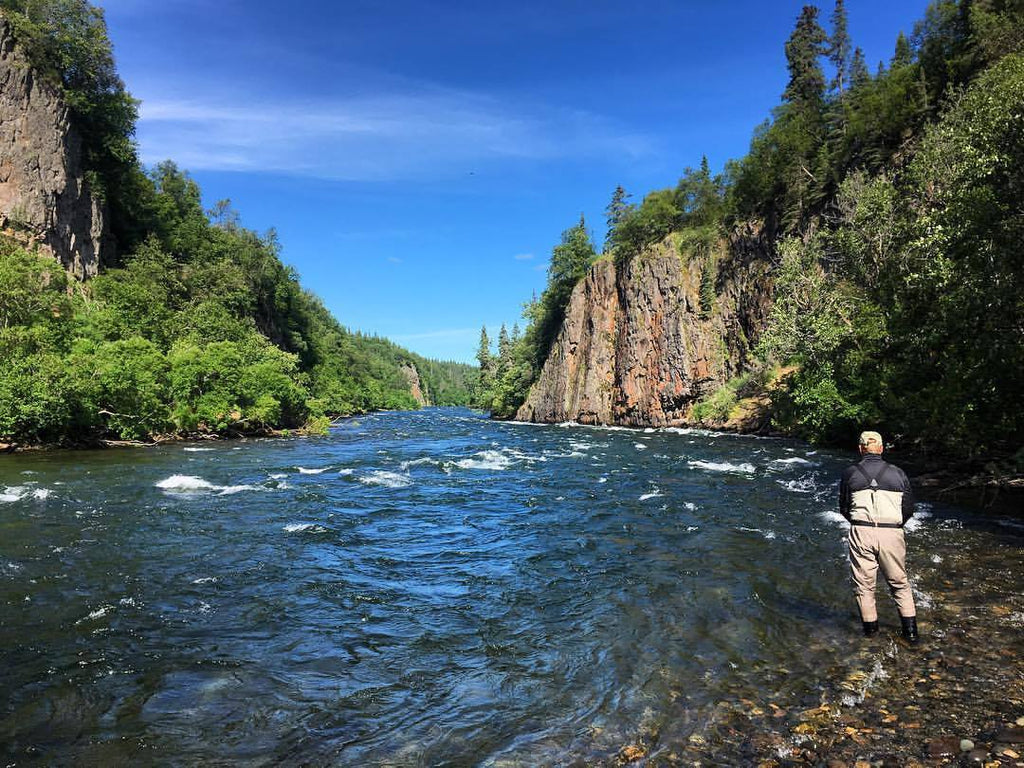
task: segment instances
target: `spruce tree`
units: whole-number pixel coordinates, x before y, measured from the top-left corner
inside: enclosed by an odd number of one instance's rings
[[[508,332],[504,323],[500,327],[498,342],[498,376],[500,377],[510,367],[512,356],[512,346]]]
[[[831,87],[838,92],[840,96],[844,93],[844,88],[849,82],[848,75],[851,64],[851,42],[848,32],[848,23],[846,11],[843,0],[836,0],[834,9],[831,17],[832,33],[829,39],[829,58],[835,70],[835,75]]]
[[[913,52],[909,41],[902,31],[899,34],[896,42],[894,54],[891,65],[893,69],[911,64],[913,60]]]
[[[819,60],[826,50],[827,35],[817,22],[818,8],[805,5],[785,48],[790,79],[783,96],[786,102],[776,126],[781,144],[779,155],[783,170],[781,180],[784,186],[779,212],[784,228],[794,231],[800,227],[811,206],[820,200],[824,180],[815,175],[820,171],[819,151],[822,147],[826,132],[825,99],[825,77]]]
[[[785,46],[785,50],[790,80],[783,94],[783,98],[794,105],[819,110],[824,97],[825,87],[825,77],[818,58],[825,52],[825,45],[828,39],[817,20],[819,10],[813,6],[804,6],[795,28]]]
[[[615,190],[609,204],[606,208],[606,215],[607,229],[604,247],[606,251],[614,244],[616,232],[620,224],[633,208],[631,204],[627,202],[630,196],[620,184]]]
[[[476,357],[479,367],[478,387],[475,400],[477,405],[484,408],[489,408],[493,395],[492,391],[494,382],[493,360],[490,350],[490,341],[486,330],[486,326],[482,326],[479,345]]]
[[[481,328],[480,340],[478,350],[476,357],[481,371],[485,371],[490,369],[491,362],[490,343],[486,329],[486,325]]]
[[[867,83],[870,79],[870,74],[863,51],[860,47],[854,49],[852,61],[850,67],[850,82],[851,88],[857,88]]]

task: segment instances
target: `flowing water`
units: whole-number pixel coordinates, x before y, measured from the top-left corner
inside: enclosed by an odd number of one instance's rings
[[[703,745],[726,708],[770,702],[775,714],[814,707],[826,699],[854,708],[884,671],[885,653],[866,656],[850,593],[842,518],[834,511],[837,474],[851,456],[813,450],[802,443],[686,430],[634,430],[496,423],[465,410],[432,409],[378,414],[344,422],[324,438],[250,440],[96,452],[57,452],[0,457],[0,758],[15,764],[98,764],[527,765],[672,760]],[[923,626],[961,576],[991,564],[970,599],[1000,605],[1001,625],[1021,634],[1021,532],[1014,523],[932,504],[910,525],[909,560]],[[875,674],[843,689],[836,680],[867,660]],[[896,623],[896,610],[880,590],[882,625]]]

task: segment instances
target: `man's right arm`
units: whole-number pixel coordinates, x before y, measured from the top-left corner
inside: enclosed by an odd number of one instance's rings
[[[851,521],[851,513],[852,499],[847,472],[841,476],[839,495],[839,512],[847,521]]]

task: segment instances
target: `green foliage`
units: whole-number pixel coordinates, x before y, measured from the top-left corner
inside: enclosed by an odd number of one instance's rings
[[[640,206],[629,210],[618,223],[611,239],[611,249],[617,264],[623,264],[640,253],[645,248],[660,241],[667,235],[678,227],[681,221],[681,212],[677,205],[675,191],[666,189],[648,193]]]
[[[456,406],[472,404],[477,377],[477,371],[475,367],[468,364],[451,361],[441,361],[429,359],[413,354],[411,357],[430,403],[436,406]]]
[[[344,330],[313,295],[303,291],[294,272],[279,261],[275,238],[246,231],[221,209],[214,225],[201,207],[198,187],[170,163],[159,166],[149,178],[148,233],[134,253],[69,295],[67,276],[52,259],[36,256],[7,241],[0,241],[0,344],[9,363],[0,374],[0,441],[39,442],[86,441],[106,437],[139,439],[164,432],[262,433],[277,428],[300,428],[307,422],[321,430],[324,418],[363,411],[418,407],[401,367],[416,367],[428,396],[437,391],[448,405],[469,403],[471,367],[422,359],[387,341]]]
[[[824,441],[838,440],[856,429],[856,424],[877,419],[878,372],[886,331],[884,314],[864,290],[823,268],[823,239],[813,238],[807,244],[792,237],[780,244],[781,262],[776,273],[776,296],[768,326],[759,343],[757,352],[760,358],[799,363],[800,369],[790,380],[790,388],[775,391],[773,398],[775,417],[778,425],[813,440]]]
[[[477,396],[474,404],[485,409],[491,396],[490,394],[494,384],[494,366],[493,357],[490,350],[490,342],[485,325],[481,330],[480,339],[476,356],[479,374],[477,386]]]
[[[1024,433],[1024,419],[1015,401],[1024,383],[1024,265],[1019,244],[1024,236],[1024,215],[1020,206],[1024,195],[1024,55],[1007,55],[977,79],[942,119],[929,130],[911,166],[907,184],[913,218],[908,241],[892,265],[892,292],[898,299],[893,308],[899,356],[891,375],[892,385],[907,393],[907,427],[929,440],[967,446],[998,445],[1009,451]]]
[[[548,274],[548,284],[540,299],[528,306],[525,313],[530,322],[524,338],[523,349],[531,354],[530,362],[535,371],[539,371],[556,336],[561,327],[573,288],[584,276],[597,257],[591,240],[581,217],[580,223],[564,232],[560,243],[553,249]]]
[[[577,225],[563,232],[560,243],[553,249],[548,274],[548,284],[541,297],[526,306],[524,312],[529,324],[522,337],[499,333],[499,353],[497,357],[491,354],[486,328],[482,330],[477,358],[480,364],[480,384],[475,402],[480,407],[490,411],[495,418],[511,418],[524,401],[530,387],[542,368],[550,348],[562,326],[573,289],[586,274],[597,258],[590,236],[582,218]]]
[[[729,418],[738,401],[737,386],[734,382],[729,382],[707,397],[695,404],[693,410],[693,417],[697,422],[706,425],[725,423]]]
[[[1008,454],[1019,449],[1024,423],[1015,399],[1024,386],[1024,354],[1020,340],[1024,331],[1024,266],[1018,245],[1024,235],[1020,202],[1024,195],[1024,57],[1012,53],[981,74],[936,123],[926,127],[911,161],[895,181],[885,174],[850,173],[840,184],[826,229],[806,242],[789,240],[782,244],[774,310],[759,352],[801,365],[787,389],[778,392],[776,417],[785,425],[818,440],[849,438],[859,422],[870,421],[894,433],[911,435],[932,449],[971,455],[992,451]]]
[[[25,252],[9,240],[0,240],[0,334],[19,326],[52,329],[58,328],[62,323],[54,323],[53,320],[66,320],[71,312],[67,291],[68,278],[62,268],[50,258]]]
[[[101,343],[91,350],[82,345],[72,357],[75,366],[89,371],[95,389],[88,394],[99,409],[98,414],[106,418],[106,427],[122,439],[138,439],[163,432],[169,424],[167,375],[168,367],[166,356],[149,340],[135,336],[127,339]]]
[[[486,405],[494,418],[513,418],[523,402],[535,378],[536,373],[530,361],[531,352],[525,339],[521,339],[514,344],[510,351],[508,363],[503,367],[500,376],[496,377],[488,393],[489,398]]]
[[[774,366],[759,366],[731,379],[708,396],[701,399],[693,407],[692,416],[699,423],[706,426],[720,425],[728,421],[741,398],[747,398],[764,393],[768,386],[778,376],[778,368]]]
[[[307,435],[324,436],[328,435],[331,424],[330,418],[326,416],[321,415],[311,417],[303,426],[303,430]]]
[[[716,296],[715,286],[717,274],[717,262],[713,255],[709,254],[706,258],[702,268],[700,288],[699,290],[700,308],[701,315],[703,319],[708,319],[710,316],[714,307]]]
[[[1024,4],[1017,0],[994,0],[982,1],[976,0],[971,4],[969,20],[972,32],[971,39],[977,64],[984,65],[994,63],[1007,54],[1024,52]]]
[[[610,227],[607,250],[612,253],[618,265],[624,264],[648,247],[661,241],[672,232],[682,232],[678,248],[684,256],[705,255],[719,236],[726,209],[724,196],[725,180],[720,176],[712,177],[706,157],[702,161],[699,169],[686,168],[676,188],[655,191],[647,195],[640,206],[622,209],[619,213],[614,228]]]

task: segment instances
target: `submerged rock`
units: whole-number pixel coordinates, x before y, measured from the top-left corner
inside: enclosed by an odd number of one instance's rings
[[[1003,743],[1016,744],[1020,744],[1024,743],[1024,727],[1007,726],[997,731],[995,741]]]
[[[954,737],[942,737],[931,740],[927,746],[927,753],[929,757],[935,758],[953,756],[959,754],[960,750],[960,740]]]

